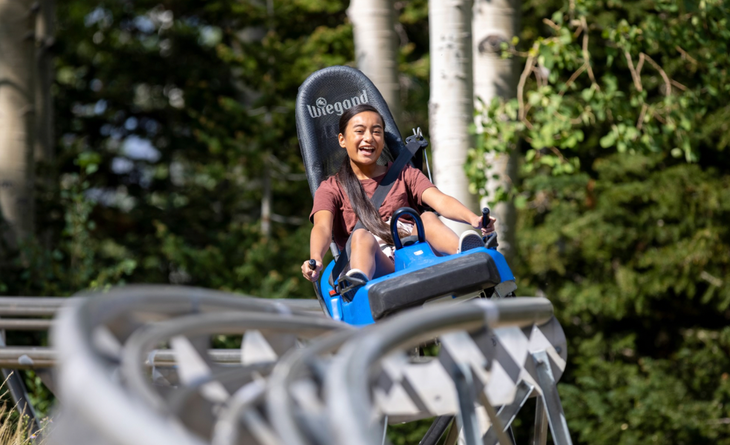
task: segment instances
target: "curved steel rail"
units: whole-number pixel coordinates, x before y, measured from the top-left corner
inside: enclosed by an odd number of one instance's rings
[[[86,293],[61,311],[52,333],[60,364],[59,387],[64,405],[84,425],[109,443],[124,445],[204,444],[225,445],[244,443],[306,445],[312,443],[380,444],[382,428],[374,428],[375,416],[392,415],[391,422],[439,415],[456,416],[467,443],[512,443],[505,430],[531,392],[542,398],[556,443],[570,444],[566,425],[556,425],[552,413],[563,413],[554,385],[565,367],[564,338],[549,301],[543,298],[484,300],[414,309],[360,330],[279,302],[235,296],[221,292],[174,286],[130,286],[105,293]],[[515,347],[513,369],[520,373],[521,393],[489,392],[503,384],[488,371],[503,363],[491,347],[492,341],[504,348]],[[397,396],[407,382],[434,401],[446,394],[449,401],[412,411],[390,406]],[[241,350],[210,350],[200,340],[214,334],[245,334]],[[404,351],[438,338],[442,345],[437,361],[425,362],[404,356]],[[477,395],[494,428],[486,433],[478,428],[474,409]],[[395,380],[426,368],[437,371],[441,379]],[[490,400],[511,405],[498,414]],[[173,349],[156,349],[169,341]],[[389,377],[392,381],[387,388],[380,381]]]
[[[547,322],[553,315],[552,304],[545,298],[516,298],[496,301],[480,300],[472,304],[467,303],[444,307],[432,307],[404,313],[399,316],[384,321],[366,335],[357,338],[343,346],[339,354],[340,359],[333,363],[325,383],[327,406],[330,417],[338,420],[330,423],[336,442],[357,445],[368,445],[381,442],[371,422],[373,409],[370,392],[372,366],[382,358],[392,352],[411,348],[425,341],[453,331],[473,331],[485,326],[493,329],[502,326],[513,326],[524,327]]]
[[[306,378],[320,371],[316,378],[321,381],[325,379],[318,367],[317,359],[326,354],[330,354],[338,350],[343,344],[359,335],[365,335],[373,327],[368,327],[360,330],[351,329],[337,332],[324,336],[305,348],[293,350],[283,356],[274,368],[270,377],[266,397],[266,409],[272,425],[283,443],[290,445],[305,445],[309,443],[295,410],[295,404],[292,394],[292,385],[298,380]]]
[[[184,430],[175,418],[162,415],[150,407],[130,397],[113,377],[119,359],[98,347],[96,329],[103,325],[109,327],[121,342],[131,335],[134,329],[145,322],[189,314],[222,311],[249,311],[261,313],[307,315],[304,311],[291,309],[282,303],[242,297],[215,291],[196,288],[173,286],[129,286],[102,293],[83,293],[62,310],[52,331],[53,345],[57,349],[61,365],[58,376],[59,390],[66,407],[72,409],[112,443],[143,445],[200,445],[205,442]]]
[[[273,314],[230,312],[232,313],[213,313],[183,317],[159,323],[147,329],[139,330],[132,334],[126,343],[122,354],[121,373],[130,390],[159,412],[166,412],[165,402],[154,389],[149,378],[144,374],[144,367],[150,350],[160,343],[178,335],[191,336],[217,334],[242,334],[248,330],[274,330],[278,333],[296,334],[299,338],[312,338],[332,330],[340,329],[343,324],[328,319],[289,315],[283,317]]]

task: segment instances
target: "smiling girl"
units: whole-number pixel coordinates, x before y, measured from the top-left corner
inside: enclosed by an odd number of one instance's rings
[[[339,121],[339,144],[348,152],[338,172],[321,183],[315,194],[313,208],[309,218],[314,224],[310,237],[310,258],[316,260],[316,269],[310,269],[308,260],[303,263],[302,272],[305,278],[311,281],[317,280],[323,267],[322,261],[333,237],[340,250],[344,249],[347,239],[351,236],[350,269],[343,280],[359,284],[394,271],[393,250],[393,239],[389,229],[390,218],[396,210],[402,207],[418,208],[427,205],[443,216],[455,221],[467,223],[476,229],[481,226],[482,217],[475,214],[454,198],[439,191],[420,170],[408,165],[403,169],[379,209],[375,209],[370,199],[390,167],[376,164],[385,145],[385,121],[374,106],[363,104],[345,110]],[[432,212],[424,212],[421,216],[424,225],[426,240],[435,252],[445,255],[483,246],[482,238],[473,231],[468,231],[460,238]],[[401,237],[417,233],[414,225],[398,220],[398,229]],[[489,226],[481,232],[485,234],[494,232],[492,217]],[[352,231],[359,219],[366,228]]]

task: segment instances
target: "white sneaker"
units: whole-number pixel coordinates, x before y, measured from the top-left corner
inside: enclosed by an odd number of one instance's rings
[[[351,269],[345,273],[347,279],[355,284],[362,285],[366,284],[369,281],[365,273],[359,269]]]
[[[352,301],[357,291],[369,281],[365,273],[358,269],[351,269],[344,275],[340,277],[339,281],[341,289],[340,288],[340,293],[343,299],[348,302]]]
[[[484,247],[484,243],[481,236],[479,236],[475,231],[467,230],[461,234],[459,241],[459,248],[457,252],[458,253],[464,252],[475,248]]]

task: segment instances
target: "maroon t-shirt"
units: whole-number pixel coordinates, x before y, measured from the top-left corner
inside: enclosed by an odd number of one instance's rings
[[[345,191],[337,180],[335,174],[321,183],[315,194],[313,208],[309,218],[312,222],[315,213],[322,210],[328,210],[334,215],[333,228],[333,234],[336,244],[343,250],[349,236],[357,222],[357,218]],[[418,208],[422,204],[422,193],[429,188],[435,187],[427,177],[419,170],[408,164],[401,172],[385,198],[379,212],[384,221],[391,217],[396,210],[402,207]],[[368,197],[371,198],[385,174],[372,178],[360,181]]]

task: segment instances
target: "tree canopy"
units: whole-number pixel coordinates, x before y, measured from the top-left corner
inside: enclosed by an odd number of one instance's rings
[[[40,242],[24,245],[22,255],[6,258],[0,292],[19,295],[65,295],[85,288],[136,282],[170,282],[231,290],[271,297],[311,297],[311,289],[298,276],[299,263],[306,257],[311,201],[299,153],[293,111],[298,86],[313,71],[331,65],[354,64],[352,28],[346,16],[347,2],[295,0],[268,2],[104,1],[81,0],[59,4],[54,92],[58,159],[51,165],[40,165],[41,176],[58,177],[58,181],[37,184],[38,224],[50,244]],[[416,1],[399,4],[399,33],[406,105],[427,99],[427,43],[420,28],[425,18]],[[405,114],[406,125],[426,120],[425,106]],[[261,230],[262,216],[270,218],[271,231]],[[266,200],[271,214],[262,214],[262,200]]]
[[[729,79],[727,2],[619,1],[583,1],[560,3],[527,2],[523,35],[504,48],[504,57],[517,57],[524,62],[517,99],[492,102],[482,117],[485,130],[467,168],[475,190],[484,190],[483,153],[516,149],[522,154],[521,181],[512,192],[520,211],[518,234],[520,262],[516,272],[521,294],[542,293],[553,301],[570,343],[570,364],[560,388],[569,424],[577,440],[584,443],[728,443],[728,380],[730,336],[729,230],[730,209],[728,145]],[[505,199],[504,193],[489,199]]]
[[[82,289],[126,282],[177,282],[281,297],[292,292],[302,296],[290,270],[305,253],[303,217],[309,197],[302,177],[293,118],[293,105],[299,83],[315,69],[352,60],[351,32],[341,2],[281,2],[273,12],[254,2],[233,5],[228,2],[112,2],[80,1],[59,4],[55,95],[58,142],[58,163],[45,166],[49,175],[57,174],[60,186],[40,190],[39,226],[53,230],[53,250],[33,249],[33,267],[15,263],[27,271],[25,278],[14,280],[4,273],[4,290],[21,294],[63,294]],[[274,225],[271,242],[260,235],[259,223],[266,176],[270,176]]]

